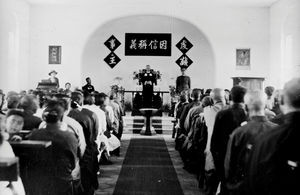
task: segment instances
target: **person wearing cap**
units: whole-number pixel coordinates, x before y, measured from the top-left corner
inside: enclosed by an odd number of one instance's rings
[[[178,76],[176,80],[176,92],[179,94],[181,94],[182,91],[189,91],[191,87],[191,82],[190,77],[186,75],[186,67],[181,67],[181,76]]]
[[[49,74],[50,78],[49,79],[51,83],[56,83],[57,84],[57,88],[59,88],[59,79],[55,76],[59,73],[54,70],[50,71]]]
[[[248,174],[246,182],[247,194],[264,195],[266,194],[271,195],[279,195],[284,194],[288,195],[293,194],[300,194],[299,184],[300,172],[299,168],[300,164],[300,117],[300,78],[298,77],[287,82],[284,86],[283,92],[280,97],[280,107],[284,115],[284,123],[271,131],[262,135],[261,138],[256,140],[249,162],[247,173]]]

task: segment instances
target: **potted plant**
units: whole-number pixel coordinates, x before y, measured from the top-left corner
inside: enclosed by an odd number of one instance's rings
[[[164,117],[168,116],[170,111],[171,107],[169,103],[165,103],[165,105],[164,103],[162,107],[163,115]]]
[[[124,111],[125,109],[126,116],[131,116],[132,110],[132,105],[130,101],[125,101],[124,106]]]

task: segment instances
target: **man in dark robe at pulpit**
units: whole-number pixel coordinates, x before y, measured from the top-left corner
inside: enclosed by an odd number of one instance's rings
[[[147,65],[145,70],[143,70],[140,76],[140,82],[142,83],[143,87],[142,95],[143,99],[143,107],[146,108],[152,108],[153,94],[154,88],[153,84],[157,85],[156,74],[150,67],[150,65]]]

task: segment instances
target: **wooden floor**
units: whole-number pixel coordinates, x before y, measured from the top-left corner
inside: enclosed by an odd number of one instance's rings
[[[148,136],[144,136],[137,134],[124,134],[122,141],[122,148],[120,157],[114,157],[116,156],[111,157],[112,162],[113,160],[113,165],[104,165],[100,167],[100,174],[98,178],[99,184],[99,188],[96,192],[95,195],[102,195],[107,194],[105,195],[113,194],[122,166],[130,141],[131,138],[137,139],[141,138],[142,139],[153,139],[162,138],[165,140],[169,154],[179,181],[182,190],[184,194],[189,195],[200,195],[197,185],[197,181],[195,176],[187,172],[182,168],[183,164],[178,153],[174,148],[174,139],[171,138],[171,135],[162,135]]]

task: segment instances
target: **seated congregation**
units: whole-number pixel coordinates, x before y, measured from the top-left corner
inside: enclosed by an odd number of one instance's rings
[[[181,93],[180,101],[175,108],[176,126],[175,149],[179,152],[184,164],[184,169],[197,177],[200,190],[202,194],[213,195],[217,194],[221,195],[236,194],[244,195],[287,194],[299,194],[299,167],[300,156],[299,149],[300,93],[300,78],[295,78],[286,83],[283,90],[275,90],[272,86],[266,87],[264,91],[258,90],[248,91],[243,87],[238,85],[233,87],[231,91],[218,88],[207,90],[203,95],[200,89],[193,89],[189,100],[186,92]]]
[[[46,195],[68,195],[93,194],[98,188],[98,184],[99,166],[112,164],[110,157],[112,155],[120,156],[120,146],[123,128],[123,111],[121,105],[116,99],[115,94],[109,96],[104,93],[93,92],[91,93],[83,90],[79,90],[58,93],[29,90],[28,92],[17,93],[12,91],[5,95],[1,93],[1,107],[0,122],[1,126],[0,141],[0,158],[9,158],[18,156],[20,165],[20,176],[17,181],[9,182],[0,182],[0,192],[9,191],[13,194]]]
[[[233,87],[230,91],[217,88],[207,89],[204,94],[202,89],[193,89],[189,98],[189,93],[185,91],[180,94],[180,100],[175,106],[174,113],[176,134],[175,139],[175,147],[180,154],[187,174],[194,174],[198,180],[200,193],[211,195],[218,194],[222,195],[233,194],[249,195],[270,194],[291,194],[299,192],[298,184],[299,174],[299,134],[298,130],[300,118],[300,78],[295,78],[286,83],[283,90],[276,90],[272,87],[266,87],[264,91],[248,91],[243,87],[238,85]],[[111,164],[110,155],[120,155],[120,146],[123,129],[123,110],[114,93],[109,96],[104,93],[82,91],[77,89],[66,93],[46,93],[32,90],[20,93],[10,92],[5,95],[1,93],[1,109],[0,158],[20,157],[20,166],[26,164],[26,170],[20,170],[20,176],[13,182],[0,182],[0,188],[18,194],[35,194],[71,195],[93,194],[98,187],[99,166]],[[29,148],[36,143],[38,152],[29,152],[25,155],[20,150],[18,143]]]

